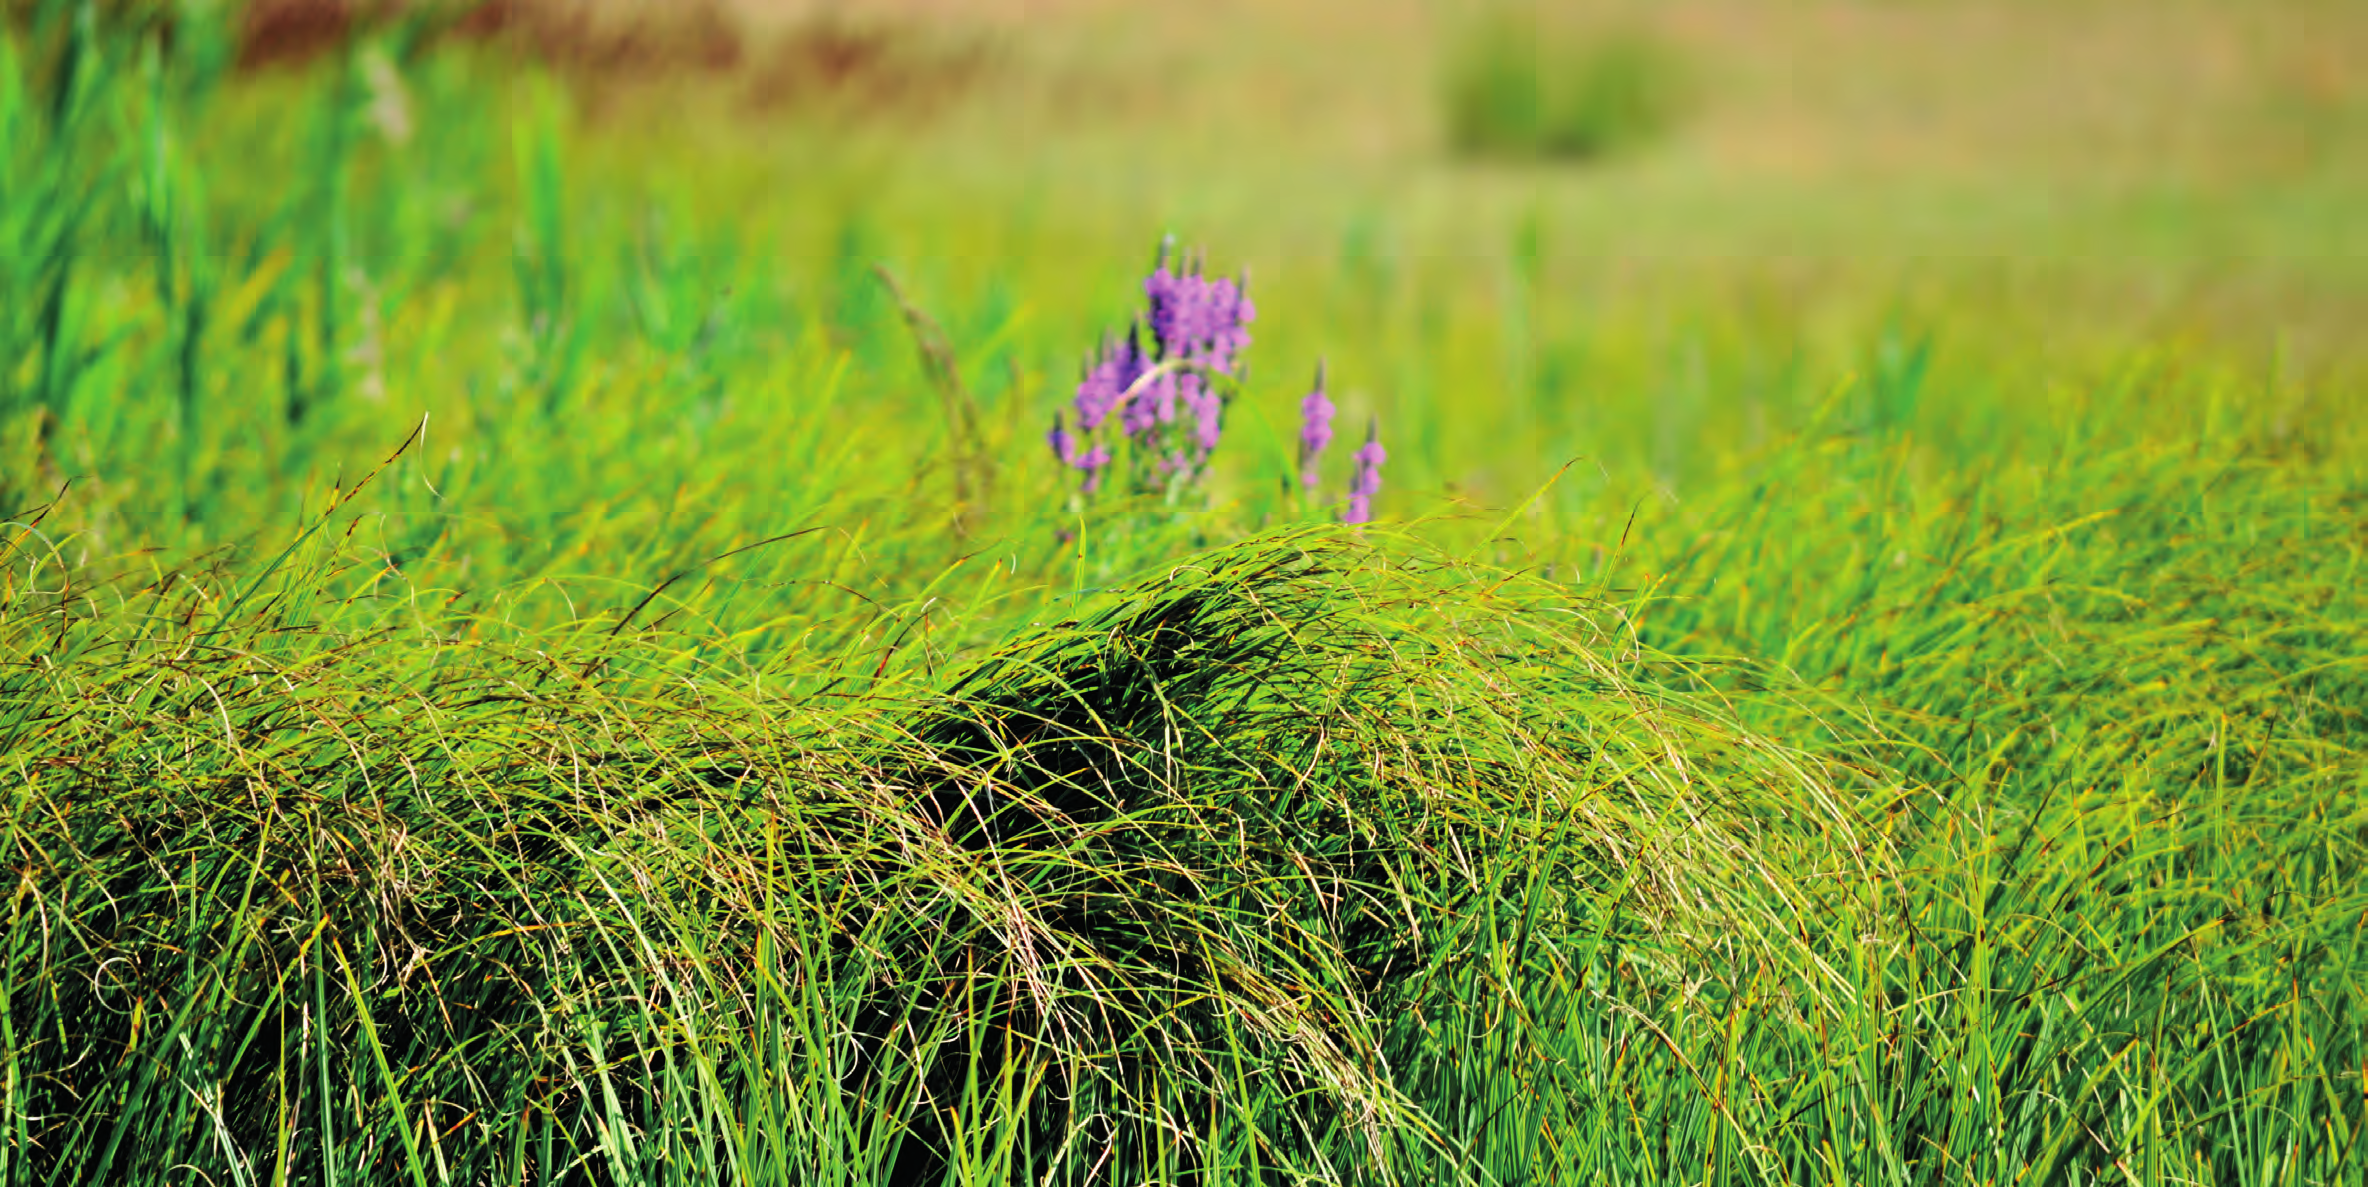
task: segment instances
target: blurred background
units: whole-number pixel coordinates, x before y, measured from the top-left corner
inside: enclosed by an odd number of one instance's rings
[[[2339,0],[1209,0],[1191,5],[1082,0],[498,0],[448,9],[447,33],[550,68],[586,126],[704,143],[700,172],[808,197],[818,185],[867,210],[871,231],[962,215],[966,224],[999,223],[1086,265],[1103,244],[1145,244],[1170,229],[1278,273],[1343,272],[1342,302],[1388,288],[1376,273],[1444,259],[1509,258],[1549,293],[1643,309],[1663,285],[1717,271],[1738,299],[1793,308],[1805,333],[1867,301],[1911,311],[1937,287],[1992,292],[1998,331],[2074,351],[2096,339],[2195,342],[2282,358],[2290,376],[2348,365],[2345,339],[2368,308],[2368,70],[2368,7]],[[331,50],[350,28],[397,19],[412,7],[331,0],[258,0],[244,10],[237,61],[251,71],[281,70]]]
[[[1250,276],[1261,310],[1243,423],[1266,417],[1270,443],[1320,358],[1330,359],[1347,422],[1390,425],[1396,510],[1515,499],[1574,457],[1596,474],[1555,498],[1682,490],[1838,407],[1849,424],[1912,430],[1921,447],[1962,460],[2061,435],[2060,406],[2116,399],[2145,406],[2116,425],[2193,432],[2233,402],[2276,448],[2343,438],[2357,426],[2368,274],[2368,10],[2352,0],[1204,0],[1188,5],[1085,0],[272,0],[126,3],[98,8],[158,34],[188,95],[167,122],[204,182],[217,249],[255,278],[239,344],[286,340],[290,422],[347,385],[385,404],[270,464],[290,474],[329,452],[357,463],[419,409],[462,427],[508,415],[474,392],[538,389],[547,407],[647,416],[677,407],[672,378],[628,398],[619,375],[653,367],[712,397],[703,415],[798,395],[839,364],[849,398],[927,410],[904,321],[872,270],[885,264],[936,319],[1002,451],[1040,437],[1094,342],[1130,317],[1156,242],[1169,233]],[[22,27],[77,7],[62,0],[17,0]]]
[[[2131,317],[2253,315],[2275,323],[2347,303],[2367,244],[2349,205],[2368,173],[2368,8],[2342,0],[1276,0],[1160,4],[1092,0],[495,0],[436,8],[440,38],[481,43],[555,71],[592,127],[662,123],[673,136],[713,137],[757,167],[797,168],[819,139],[864,152],[865,181],[883,201],[949,198],[998,208],[1056,199],[1089,229],[1189,222],[1202,239],[1260,230],[1259,250],[1456,250],[1459,229],[1489,249],[1508,207],[1550,226],[1556,256],[1784,261],[1809,269],[1926,257],[1959,265],[2020,258],[2121,287]],[[236,61],[247,71],[282,70],[332,51],[349,31],[423,10],[392,0],[257,0],[243,8]],[[2208,271],[2216,297],[2192,291]]]

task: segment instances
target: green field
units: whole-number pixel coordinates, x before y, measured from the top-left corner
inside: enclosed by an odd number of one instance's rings
[[[1448,2],[889,4],[839,9],[506,6],[508,25],[414,4],[341,28],[287,17],[340,5],[13,0],[0,46],[0,854],[0,1184],[2368,1184],[2368,218],[2368,15],[2339,0],[1735,0],[1548,6],[1510,27]],[[1165,236],[1256,301],[1205,467],[1128,440],[1097,490],[1046,446],[1096,345],[1138,316]],[[1532,155],[1481,106],[1525,93],[1513,44],[1535,54],[1543,105],[1613,122]],[[1302,483],[1301,413],[1321,360],[1338,431]],[[1370,521],[1346,524],[1355,449],[1386,446]]]

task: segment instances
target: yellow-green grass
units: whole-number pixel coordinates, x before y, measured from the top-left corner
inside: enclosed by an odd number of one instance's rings
[[[2125,177],[2046,135],[1980,149],[1999,176],[1872,155],[1792,173],[1733,149],[1715,88],[1696,124],[1609,170],[1459,164],[1380,80],[1421,48],[1419,10],[1376,8],[1359,65],[1285,70],[1320,4],[1167,39],[1016,42],[957,112],[730,116],[736,79],[588,97],[465,51],[406,56],[396,28],[310,69],[209,86],[195,12],[163,43],[56,3],[18,13],[0,67],[7,530],[0,642],[8,928],[0,965],[0,1182],[2361,1182],[2368,620],[2358,356],[2341,332],[2365,285],[2341,158],[2251,165],[2231,148]],[[1205,499],[1076,502],[1041,439],[1086,347],[1136,305],[1153,238],[1171,228],[1254,273],[1255,347]],[[1289,489],[1297,398],[1323,355],[1350,425],[1377,414],[1390,450],[1380,527],[1330,528],[1344,470],[1312,501]],[[1814,44],[1861,26],[1700,8],[1668,34],[1707,60],[1752,28]],[[1959,4],[1867,18],[2012,48],[2049,17]],[[1138,98],[996,136],[1068,92],[1147,70]],[[1248,139],[1242,112],[1300,76],[1337,100]],[[959,369],[957,389],[916,361],[934,322]],[[2214,24],[2200,5],[2156,29],[2162,47]],[[922,331],[873,270],[900,276]]]

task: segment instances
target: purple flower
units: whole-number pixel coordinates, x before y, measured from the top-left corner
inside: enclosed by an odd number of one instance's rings
[[[1087,475],[1081,490],[1089,495],[1098,489],[1105,469],[1111,464],[1112,456],[1106,444],[1096,443],[1078,459],[1075,465]]]
[[[1232,375],[1238,355],[1249,343],[1247,325],[1255,316],[1255,307],[1246,294],[1246,280],[1207,279],[1199,275],[1197,266],[1187,272],[1170,271],[1163,254],[1162,263],[1144,283],[1150,309],[1148,321],[1158,360],[1184,360]]]
[[[1161,360],[1182,355],[1184,346],[1196,331],[1199,318],[1197,279],[1171,274],[1164,261],[1144,283],[1149,305],[1148,322],[1157,355]]]
[[[1128,436],[1140,442],[1146,442],[1157,436],[1160,425],[1173,421],[1176,398],[1176,377],[1172,372],[1153,377],[1127,402],[1120,415],[1122,427]]]
[[[1118,406],[1127,391],[1149,366],[1140,349],[1137,333],[1131,330],[1124,339],[1106,338],[1077,389],[1075,400],[1080,432],[1090,436]]]
[[[1075,396],[1076,437],[1066,438],[1066,424],[1056,424],[1055,452],[1088,474],[1087,492],[1098,488],[1102,468],[1111,464],[1110,437],[1102,427],[1112,421],[1128,442],[1135,483],[1147,491],[1196,480],[1221,440],[1226,399],[1221,381],[1235,377],[1255,310],[1246,293],[1247,279],[1206,278],[1200,258],[1177,253],[1170,239],[1163,242],[1153,271],[1144,282],[1147,310],[1127,337],[1106,339],[1088,362]]]
[[[1194,418],[1194,445],[1196,462],[1204,462],[1217,445],[1221,436],[1222,399],[1201,376],[1191,376],[1184,393],[1184,399]]]
[[[1062,415],[1056,411],[1052,426],[1047,436],[1048,446],[1063,465],[1073,466],[1078,462],[1077,443],[1065,426]]]
[[[1381,487],[1380,468],[1387,459],[1387,453],[1378,440],[1378,418],[1370,422],[1367,442],[1354,454],[1355,472],[1350,485],[1348,503],[1342,522],[1352,524],[1361,524],[1371,521],[1371,501]]]
[[[1238,281],[1221,279],[1210,283],[1204,294],[1203,361],[1218,370],[1232,374],[1237,355],[1249,344],[1248,323],[1255,318],[1255,308],[1247,295],[1247,276]]]
[[[1326,370],[1324,362],[1319,361],[1314,387],[1301,403],[1303,423],[1299,441],[1299,466],[1303,485],[1311,493],[1318,485],[1318,461],[1321,453],[1332,439],[1335,408],[1326,391]]]
[[[1206,371],[1233,376],[1240,352],[1248,346],[1247,323],[1256,315],[1240,281],[1203,278],[1198,262],[1171,270],[1164,244],[1160,262],[1145,284],[1154,354],[1161,361],[1186,365],[1172,380],[1160,380],[1152,413],[1129,427],[1140,439],[1154,432],[1155,427],[1178,423],[1188,412],[1190,425],[1189,464],[1171,455],[1163,474],[1203,466],[1221,441],[1223,398]]]

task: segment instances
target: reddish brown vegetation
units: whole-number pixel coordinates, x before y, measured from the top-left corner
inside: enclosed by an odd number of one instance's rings
[[[349,36],[358,19],[365,15],[350,0],[255,0],[245,10],[239,23],[236,65],[245,70],[308,60],[338,46]]]
[[[745,81],[745,99],[761,112],[813,107],[848,114],[932,108],[975,84],[987,66],[987,55],[976,42],[954,41],[907,24],[857,24],[835,18],[817,18],[757,44],[718,0],[687,0],[628,14],[568,0],[472,0],[452,5],[400,0],[251,0],[238,25],[237,65],[245,70],[299,65],[338,48],[358,31],[414,20],[424,42],[486,43],[544,64],[586,87],[602,88],[660,77],[707,76]]]
[[[758,67],[749,90],[749,100],[760,109],[838,103],[866,110],[933,107],[973,85],[988,64],[985,51],[975,44],[951,45],[927,40],[908,28],[890,25],[860,26],[824,19],[797,28],[779,41]]]
[[[732,72],[746,57],[743,33],[715,0],[697,0],[666,6],[663,17],[644,13],[629,19],[595,17],[588,7],[537,0],[488,0],[475,5],[450,27],[450,35],[469,40],[497,40],[553,67],[603,80],[659,74]]]

